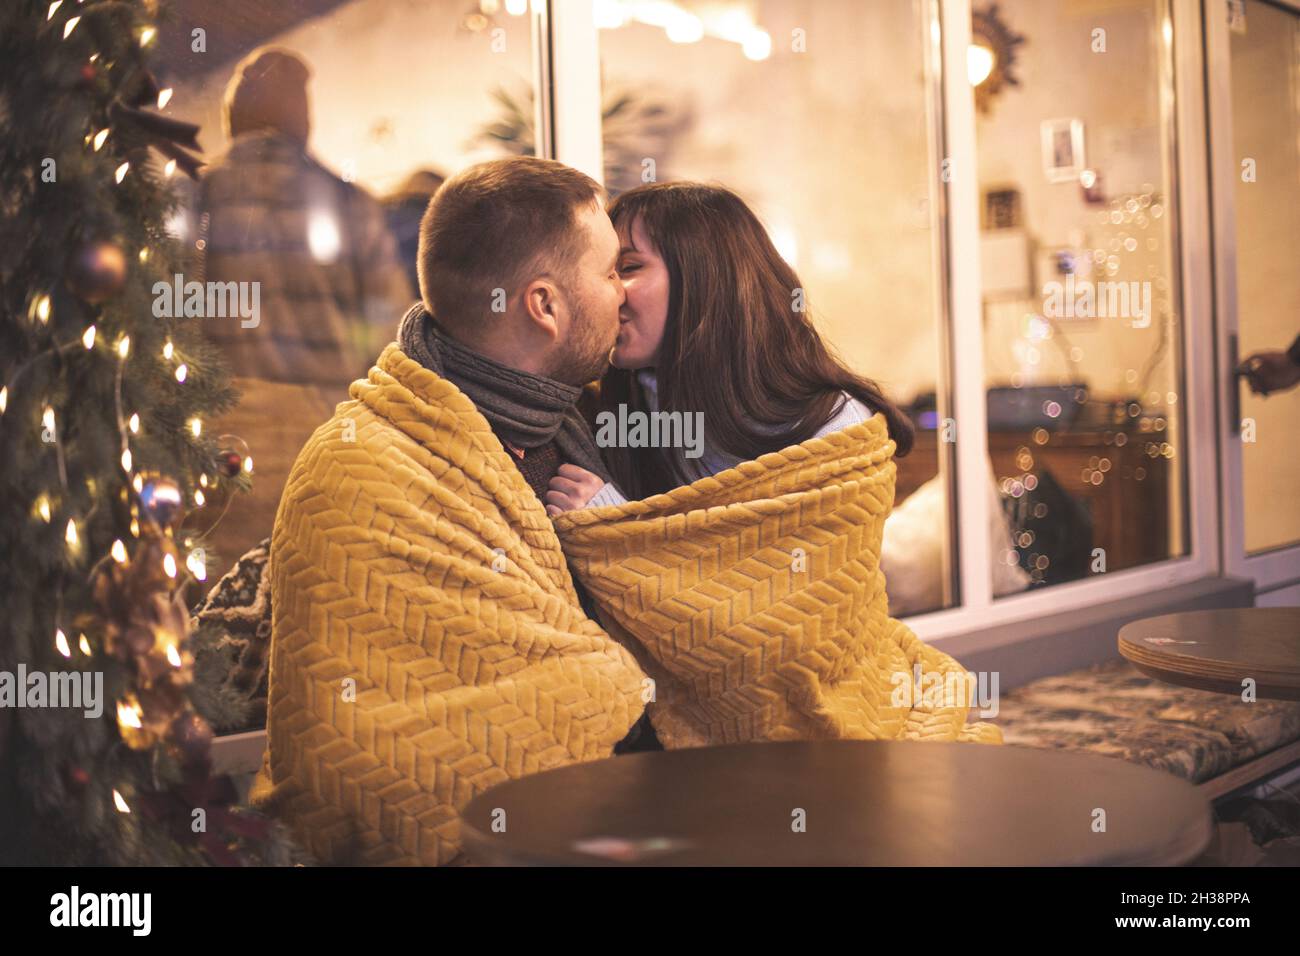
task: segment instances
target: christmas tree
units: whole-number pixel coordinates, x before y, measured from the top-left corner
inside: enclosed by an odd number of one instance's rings
[[[0,626],[0,861],[69,864],[289,862],[279,829],[233,804],[233,787],[210,774],[211,727],[195,710],[186,585],[205,578],[212,558],[202,552],[206,502],[247,480],[248,458],[207,433],[203,425],[235,399],[218,357],[202,338],[199,318],[155,318],[153,284],[171,281],[181,251],[163,227],[176,202],[169,180],[198,171],[196,128],[163,115],[171,90],[160,90],[147,65],[161,22],[157,3],[116,0],[6,0],[0,11],[0,543],[4,603]]]

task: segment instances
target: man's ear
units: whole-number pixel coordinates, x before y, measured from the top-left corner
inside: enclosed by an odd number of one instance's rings
[[[526,286],[523,295],[523,302],[525,314],[533,328],[553,341],[560,336],[560,318],[561,304],[558,290],[552,282],[544,278],[534,280]]]

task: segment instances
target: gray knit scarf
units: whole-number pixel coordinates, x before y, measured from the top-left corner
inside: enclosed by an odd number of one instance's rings
[[[475,405],[501,441],[523,449],[537,448],[554,439],[562,462],[572,463],[610,480],[588,425],[575,405],[583,389],[505,366],[462,345],[443,330],[419,302],[404,315],[398,330],[398,346],[407,356],[456,385]]]

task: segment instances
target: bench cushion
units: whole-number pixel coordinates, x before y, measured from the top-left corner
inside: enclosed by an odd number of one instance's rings
[[[1146,676],[1119,657],[1094,667],[1040,679],[1002,695],[998,715],[989,719],[1001,728],[1007,745],[1067,750],[1115,757],[1166,771],[1195,783],[1204,782],[1254,758],[1300,738],[1300,703],[1262,700],[1247,704],[1237,696],[1175,686]]]

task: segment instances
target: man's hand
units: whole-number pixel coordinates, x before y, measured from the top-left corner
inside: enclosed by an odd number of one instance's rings
[[[545,498],[547,515],[554,516],[566,511],[581,509],[605,484],[603,479],[591,472],[573,464],[561,464],[558,470],[558,474],[550,480]]]
[[[1267,395],[1271,392],[1287,389],[1300,383],[1300,367],[1291,361],[1287,353],[1282,350],[1257,352],[1246,358],[1237,368],[1237,374],[1245,376],[1253,392],[1260,394]]]

